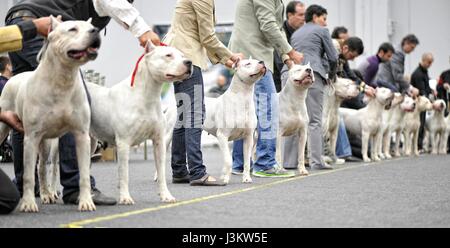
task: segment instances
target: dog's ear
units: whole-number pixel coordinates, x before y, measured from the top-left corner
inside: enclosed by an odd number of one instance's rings
[[[232,65],[232,69],[235,70],[239,67],[239,64],[241,59],[238,57],[236,62]]]
[[[86,22],[90,23],[91,25],[92,21],[92,18],[89,18]]]
[[[62,22],[62,18],[59,14],[56,18],[52,15],[50,17],[51,25],[50,23],[48,32],[49,33],[56,29],[58,25]]]
[[[147,41],[145,48],[145,53],[147,54],[153,51],[156,47],[151,41]]]

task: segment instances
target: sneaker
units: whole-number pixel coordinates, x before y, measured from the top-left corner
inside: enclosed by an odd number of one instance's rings
[[[186,176],[182,177],[172,177],[172,183],[175,184],[186,184],[190,183],[190,177],[188,173]]]
[[[277,166],[276,166],[272,168],[264,171],[254,171],[252,174],[253,176],[258,177],[281,178],[286,178],[293,177],[295,176],[295,172],[292,172],[288,171],[281,167]]]
[[[314,169],[319,170],[333,170],[333,166],[332,168],[329,164],[325,163],[323,165],[319,166],[314,166]]]

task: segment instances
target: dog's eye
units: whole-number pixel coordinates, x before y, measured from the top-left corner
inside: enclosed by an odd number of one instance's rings
[[[250,66],[251,64],[252,63],[248,63],[244,66]]]
[[[172,56],[172,54],[167,54],[166,56],[167,58],[171,58]]]
[[[75,27],[72,28],[67,31],[72,32],[77,32],[77,28]]]

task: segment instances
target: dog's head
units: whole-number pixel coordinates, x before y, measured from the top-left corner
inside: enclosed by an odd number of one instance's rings
[[[404,101],[405,97],[406,96],[400,93],[396,92],[395,94],[394,92],[394,96],[391,102],[391,108],[393,108],[399,105]]]
[[[377,89],[376,87],[375,100],[376,100],[387,109],[390,109],[390,107],[394,98],[394,94],[390,89],[383,87],[378,87]]]
[[[433,106],[433,105],[430,100],[426,97],[422,96],[420,96],[416,98],[416,110],[420,112],[422,112],[432,110]]]
[[[87,21],[72,21],[60,22],[58,18],[51,17],[51,27],[46,41],[40,53],[39,58],[46,56],[46,53],[54,53],[55,57],[59,59],[61,63],[71,65],[80,65],[84,64],[90,60],[95,60],[98,54],[98,50],[101,44],[101,41],[98,29],[93,26],[90,19]]]
[[[339,97],[343,99],[350,99],[355,97],[359,94],[359,90],[357,85],[356,85],[354,81],[347,79],[338,77],[335,83],[334,84],[335,90],[335,94]]]
[[[310,63],[309,63],[305,65],[293,64],[289,70],[289,77],[288,82],[292,83],[294,86],[302,88],[308,88],[314,81],[315,80],[313,71],[310,65]]]
[[[433,110],[434,110],[438,112],[443,112],[446,108],[446,104],[444,100],[440,99],[437,100],[432,103],[433,107],[432,106]]]
[[[264,62],[253,59],[249,58],[251,59],[247,59],[239,60],[232,66],[235,70],[235,75],[245,84],[249,85],[253,84],[260,79],[265,75],[267,69],[266,68]]]
[[[408,112],[413,112],[415,110],[416,106],[416,101],[411,97],[407,95],[403,95],[404,97],[404,98],[401,104],[400,103],[400,107],[403,111]]]
[[[146,53],[141,63],[145,64],[146,68],[149,72],[153,78],[159,82],[171,82],[182,81],[188,78],[192,75],[193,71],[193,66],[192,61],[187,58],[177,49],[173,47],[167,46],[161,46],[155,47],[152,42],[147,42],[145,50]]]

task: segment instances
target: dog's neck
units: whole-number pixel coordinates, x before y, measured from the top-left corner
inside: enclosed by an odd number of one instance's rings
[[[46,82],[52,83],[55,86],[59,86],[65,88],[73,86],[77,82],[79,81],[79,72],[80,66],[71,64],[70,65],[63,63],[56,59],[55,61],[49,58],[58,58],[58,56],[51,54],[47,54],[43,56],[36,70],[36,75],[38,75]],[[49,53],[54,53],[50,46],[46,52]],[[52,73],[48,73],[49,68],[51,68]]]
[[[233,77],[232,81],[228,90],[236,94],[237,93],[248,94],[253,95],[255,83],[251,84],[247,84],[242,81],[238,76],[234,76],[236,77]]]
[[[383,111],[385,107],[379,100],[375,98],[376,99],[371,99],[368,103],[365,109],[367,109],[365,110],[371,113],[375,113],[372,115],[376,118],[382,117],[381,116]]]
[[[444,115],[444,111],[438,111],[434,110],[433,112],[433,116],[440,119],[444,119],[445,118]]]
[[[139,66],[135,77],[135,81],[133,86],[136,90],[132,91],[136,94],[142,94],[143,98],[146,103],[150,102],[159,101],[162,89],[162,83],[158,82],[156,78],[152,75],[143,64],[145,62],[145,58]]]
[[[305,102],[308,91],[308,88],[303,88],[294,86],[294,82],[292,80],[288,79],[288,81],[279,94],[280,104],[283,104],[291,108],[295,111],[300,111],[306,106],[306,102]]]

